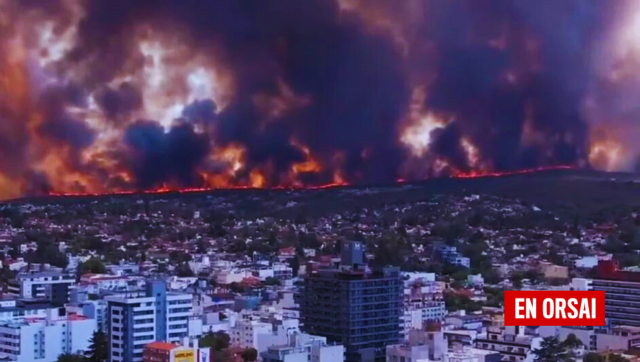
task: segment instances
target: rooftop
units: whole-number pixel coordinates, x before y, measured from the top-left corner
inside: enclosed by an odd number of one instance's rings
[[[147,344],[145,348],[152,349],[168,351],[170,351],[177,347],[178,346],[171,343],[165,342],[157,341]]]

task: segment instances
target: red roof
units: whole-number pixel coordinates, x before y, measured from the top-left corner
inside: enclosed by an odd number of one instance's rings
[[[84,320],[89,319],[85,316],[80,315],[73,313],[72,313],[68,315],[68,320],[71,321]]]
[[[286,248],[281,248],[279,251],[280,254],[294,255],[295,253],[295,247],[288,247]]]
[[[172,343],[156,341],[157,342],[152,342],[146,345],[145,348],[161,350],[170,351],[177,347],[173,344]]]

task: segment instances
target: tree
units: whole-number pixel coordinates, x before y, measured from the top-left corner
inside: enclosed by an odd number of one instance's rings
[[[277,286],[281,284],[280,280],[274,277],[268,277],[264,280],[263,284],[269,286]]]
[[[256,349],[252,348],[247,348],[242,352],[241,356],[243,360],[243,361],[248,362],[256,361],[258,356],[258,353]]]
[[[59,355],[56,361],[57,362],[83,362],[83,356],[81,355],[68,353],[64,353],[64,354]]]
[[[176,275],[179,277],[193,277],[194,275],[193,270],[189,267],[188,263],[181,263],[176,269]]]
[[[96,330],[93,334],[90,340],[90,345],[88,351],[85,352],[84,358],[84,362],[106,362],[108,355],[108,346],[107,337],[105,333],[100,330]]]
[[[555,336],[551,336],[543,338],[540,348],[532,350],[532,352],[535,356],[534,362],[572,362],[571,354],[566,351],[564,347]]]
[[[79,265],[79,270],[80,274],[88,273],[103,274],[107,273],[107,269],[100,259],[92,257],[87,260]]]
[[[197,242],[197,253],[202,254],[206,254],[207,252],[207,250],[210,245],[203,239],[199,239]]]
[[[563,346],[570,349],[574,349],[579,347],[583,345],[582,341],[577,338],[575,334],[571,333],[570,333],[562,343]]]
[[[510,277],[510,279],[514,287],[514,288],[518,289],[522,288],[522,284],[523,276],[521,273],[513,273]]]
[[[606,362],[605,357],[597,353],[593,352],[588,352],[584,357],[583,361],[586,362]]]
[[[612,353],[610,353],[605,360],[605,361],[610,362],[628,362],[630,361],[626,358],[618,354]]]
[[[230,338],[227,334],[222,331],[217,332],[209,332],[199,340],[199,346],[203,348],[208,347],[215,351],[220,351],[229,347]]]

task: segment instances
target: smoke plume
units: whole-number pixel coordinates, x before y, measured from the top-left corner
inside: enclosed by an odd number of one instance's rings
[[[0,0],[0,74],[0,198],[43,193],[94,193],[179,188],[248,187],[302,187],[362,182],[374,183],[449,175],[477,174],[550,166],[594,167],[609,170],[631,170],[639,163],[637,146],[630,135],[639,134],[633,95],[640,90],[640,78],[633,71],[640,58],[640,7],[630,0],[610,1],[414,0],[280,0],[276,1],[140,0]]]

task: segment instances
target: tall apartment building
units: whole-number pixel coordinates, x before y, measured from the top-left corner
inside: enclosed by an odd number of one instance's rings
[[[56,272],[43,271],[45,272],[38,272],[26,273],[17,275],[15,279],[9,282],[8,289],[10,294],[22,298],[26,298],[49,299],[55,306],[62,306],[69,301],[70,289],[76,282],[75,277],[72,275]]]
[[[636,272],[620,270],[617,263],[613,260],[607,261],[600,260],[598,264],[597,269],[597,278],[591,281],[590,290],[596,290],[605,291],[605,315],[609,323],[612,325],[640,326],[640,272]]]
[[[48,310],[46,317],[42,318],[26,318],[9,321],[0,322],[0,360],[23,362],[55,362],[60,354],[67,353],[82,353],[89,347],[91,335],[96,330],[96,321],[92,319],[74,314],[66,315],[65,308],[53,308]]]
[[[145,292],[128,292],[104,297],[107,302],[107,313],[109,344],[110,348],[109,357],[109,362],[142,362],[144,346],[152,341],[178,342],[189,336],[189,325],[192,312],[192,294],[167,293],[165,281],[152,281],[147,283]]]
[[[400,342],[403,320],[403,284],[399,268],[387,268],[372,271],[367,268],[363,245],[358,242],[345,243],[341,255],[341,263],[333,267],[323,268],[306,275],[299,295],[300,317],[305,332],[326,337],[328,342],[343,344],[345,348],[346,362],[372,362],[385,361],[386,346]]]

